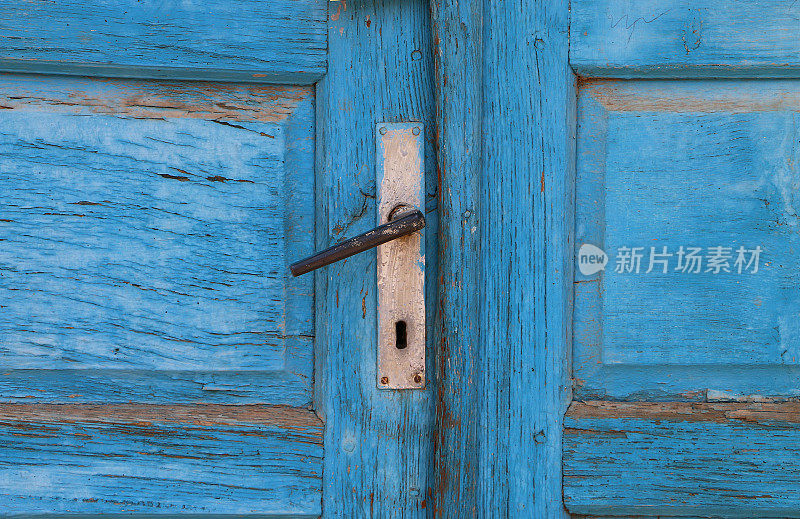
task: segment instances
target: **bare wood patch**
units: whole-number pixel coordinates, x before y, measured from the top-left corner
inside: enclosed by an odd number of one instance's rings
[[[293,113],[298,102],[313,96],[313,87],[239,84],[207,82],[169,81],[158,82],[100,78],[62,78],[57,82],[42,84],[25,75],[5,77],[3,90],[0,94],[0,105],[7,110],[43,110],[52,113],[90,113],[149,119],[176,118],[193,118],[232,121],[280,122]]]
[[[633,419],[681,422],[707,422],[724,423],[734,421],[741,421],[762,423],[769,422],[800,423],[800,402],[795,401],[771,402],[636,402],[590,401],[580,402],[576,401],[569,406],[566,417],[576,419]],[[565,434],[570,434],[570,430],[565,430]]]
[[[579,89],[586,91],[607,110],[621,112],[729,113],[731,114],[770,111],[794,111],[800,109],[800,95],[795,84],[788,81],[777,81],[767,85],[761,85],[757,88],[747,88],[751,83],[744,81],[725,81],[713,89],[701,88],[703,82],[683,81],[655,81],[645,84],[614,80],[589,80],[580,81]]]
[[[207,404],[183,405],[111,404],[94,405],[90,404],[1,404],[0,409],[0,421],[59,423],[122,423],[135,424],[150,423],[187,424],[204,426],[227,425],[258,425],[263,424],[292,429],[308,429],[321,438],[322,432],[322,423],[312,410],[285,406],[255,405],[229,405]]]

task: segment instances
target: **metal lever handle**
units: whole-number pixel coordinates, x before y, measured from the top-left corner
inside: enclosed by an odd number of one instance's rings
[[[425,218],[422,211],[416,210],[402,214],[391,221],[355,237],[349,239],[290,265],[291,274],[295,277],[309,272],[401,237],[409,235],[425,227]]]

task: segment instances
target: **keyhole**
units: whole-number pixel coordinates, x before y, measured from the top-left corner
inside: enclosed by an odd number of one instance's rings
[[[396,349],[405,349],[407,346],[407,326],[406,322],[401,320],[395,323],[396,339]]]

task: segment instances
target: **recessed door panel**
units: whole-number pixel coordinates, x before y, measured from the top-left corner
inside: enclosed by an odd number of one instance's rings
[[[638,393],[663,398],[694,391],[790,396],[796,395],[797,364],[800,359],[800,247],[797,189],[800,185],[798,142],[800,138],[800,83],[792,81],[601,81],[585,83],[580,92],[577,174],[577,245],[591,244],[603,250],[609,260],[602,271],[576,275],[575,376],[581,381],[576,394],[627,398]]]

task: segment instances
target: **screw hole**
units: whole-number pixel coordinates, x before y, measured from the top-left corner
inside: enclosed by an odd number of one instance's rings
[[[407,346],[407,326],[406,322],[401,320],[395,323],[396,339],[396,349],[405,349]]]

